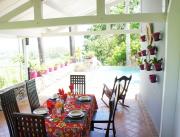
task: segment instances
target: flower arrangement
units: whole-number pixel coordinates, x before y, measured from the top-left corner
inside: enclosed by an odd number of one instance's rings
[[[60,98],[65,102],[67,97],[67,95],[68,94],[64,93],[64,89],[62,88],[63,89],[58,89],[58,93],[57,93]]]
[[[72,82],[69,86],[69,88],[71,92],[72,94],[74,90],[74,84]]]

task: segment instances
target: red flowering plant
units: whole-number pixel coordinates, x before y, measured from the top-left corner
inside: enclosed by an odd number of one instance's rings
[[[55,104],[52,100],[47,100],[47,107],[49,110],[50,115],[52,112],[53,107],[54,109]]]
[[[64,93],[64,89],[63,88],[58,90],[59,94],[58,92],[59,97],[65,101],[67,97],[67,95],[68,94]]]
[[[74,84],[72,82],[69,86],[71,93],[73,93],[74,89]]]

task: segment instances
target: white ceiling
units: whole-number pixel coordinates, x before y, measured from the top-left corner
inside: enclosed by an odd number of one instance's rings
[[[50,18],[69,17],[78,16],[91,15],[95,15],[96,13],[96,0],[43,0],[43,18],[45,19]],[[49,31],[55,30],[58,27],[52,27],[50,28],[28,29],[20,30],[21,29],[15,30],[0,30],[1,35],[2,34],[6,34],[16,36],[39,36],[42,34],[40,33],[45,33]],[[29,0],[0,0],[0,16],[2,16],[15,9]],[[15,17],[10,20],[11,22],[15,21],[32,20],[34,19],[34,11],[33,7]],[[120,0],[106,0],[105,2],[107,7],[117,4]],[[61,27],[57,30],[59,31]]]

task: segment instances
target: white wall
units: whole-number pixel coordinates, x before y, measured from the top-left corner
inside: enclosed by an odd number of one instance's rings
[[[180,118],[180,114],[179,116],[180,108],[180,100],[179,95],[180,95],[179,91],[178,86],[180,86],[179,76],[180,66],[180,26],[179,28],[180,22],[180,7],[179,9],[180,1],[178,0],[171,0],[171,2],[170,7],[168,12],[166,28],[167,30],[166,35],[167,33],[166,41],[167,39],[166,46],[166,54],[165,71],[164,86],[163,97],[161,123],[160,137],[180,137],[180,124],[179,126]]]
[[[151,118],[158,133],[160,132],[161,114],[162,99],[163,91],[164,69],[163,71],[153,71],[155,70],[149,71],[144,70],[142,71],[141,72],[141,80],[143,83],[144,84],[140,84],[140,97],[142,98],[143,102],[146,107]],[[154,30],[154,32],[161,32],[161,34],[163,34],[162,40],[152,43],[155,44],[158,48],[158,52],[156,56],[158,58],[158,59],[163,58],[163,62],[164,62],[165,56],[165,23],[153,22]],[[162,0],[150,0],[152,1],[147,0],[143,0],[142,3],[142,12],[162,12]],[[149,79],[149,75],[151,74],[155,74],[158,75],[159,81],[156,83],[151,83]],[[142,42],[141,45],[142,49],[147,49],[148,43],[146,42]],[[143,24],[142,25],[142,34],[146,34],[146,27],[145,29],[146,23],[145,23]],[[154,57],[156,57],[153,55],[150,56],[151,60]]]

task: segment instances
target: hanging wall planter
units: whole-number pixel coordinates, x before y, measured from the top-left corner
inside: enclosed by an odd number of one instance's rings
[[[160,32],[155,32],[157,33],[153,33],[153,37],[154,41],[158,41],[161,40],[160,36]]]
[[[151,64],[149,63],[145,63],[146,69],[148,71],[152,70],[151,69]]]
[[[141,64],[140,66],[139,64],[140,70],[144,70],[144,64]]]
[[[138,53],[139,58],[140,57],[142,56],[141,51],[138,52]]]
[[[146,37],[147,36],[143,35],[140,37],[142,42],[145,42],[146,41]]]
[[[158,49],[156,46],[149,45],[147,46],[149,54],[151,55],[155,55],[157,53]]]
[[[162,64],[160,63],[156,63],[155,62],[154,67],[156,71],[161,71],[162,69],[161,65],[162,67]]]
[[[141,52],[142,56],[146,56],[146,50],[142,50]]]
[[[162,63],[163,59],[162,58],[158,60],[155,56],[152,60],[151,60],[154,65],[154,69],[157,71],[161,71],[162,69]]]
[[[158,82],[157,81],[157,76],[158,75],[152,74],[148,76],[150,77],[149,78],[151,82],[152,83]]]

